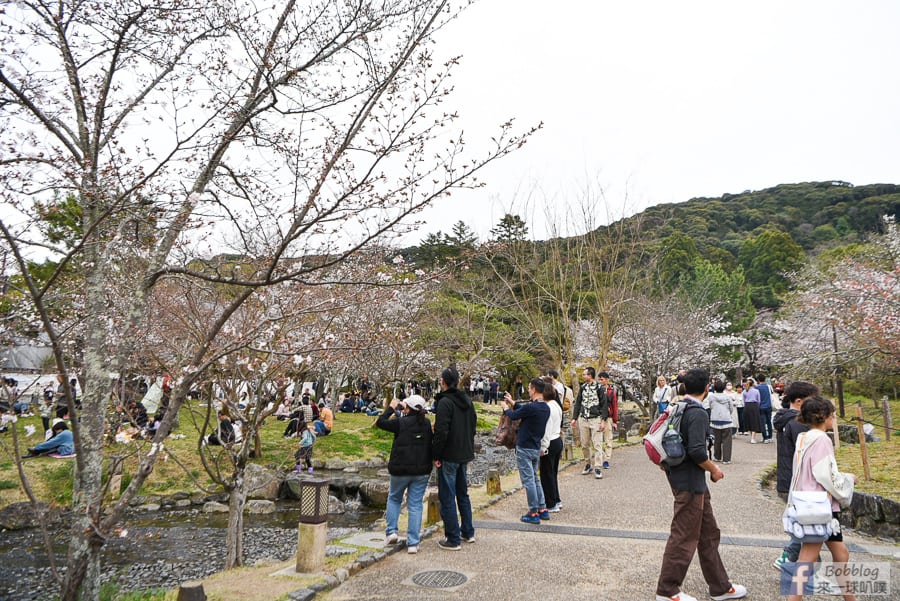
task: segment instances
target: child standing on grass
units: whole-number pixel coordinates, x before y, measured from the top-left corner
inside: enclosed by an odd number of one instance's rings
[[[295,454],[296,466],[295,470],[302,473],[304,462],[308,473],[313,473],[313,469],[311,459],[314,445],[316,440],[316,436],[311,427],[301,418],[298,428],[298,435],[300,439],[300,445]]]

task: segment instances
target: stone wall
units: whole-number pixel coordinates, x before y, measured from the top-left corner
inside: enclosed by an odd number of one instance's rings
[[[859,532],[894,542],[900,541],[900,503],[876,495],[858,492],[854,494],[851,506],[841,511],[841,520],[842,524]]]

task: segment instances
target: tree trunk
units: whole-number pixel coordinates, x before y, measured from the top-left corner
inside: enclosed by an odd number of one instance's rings
[[[103,505],[102,489],[103,447],[106,407],[111,387],[109,362],[106,354],[105,330],[101,325],[89,324],[87,341],[84,354],[85,367],[84,389],[81,412],[77,417],[77,424],[72,427],[78,431],[77,460],[72,502],[73,518],[66,574],[61,591],[61,601],[98,601],[101,581],[101,551],[107,533],[100,531]],[[88,303],[103,305],[102,284],[94,294],[87,294]],[[103,310],[99,307],[89,307],[88,316],[103,316]],[[93,289],[89,278],[88,289]]]
[[[237,466],[235,472],[235,486],[230,492],[228,525],[226,539],[226,549],[225,570],[241,566],[243,559],[243,514],[247,496],[244,484],[244,466]]]

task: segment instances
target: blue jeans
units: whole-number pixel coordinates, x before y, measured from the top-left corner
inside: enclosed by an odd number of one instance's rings
[[[794,538],[792,535],[790,538],[790,543],[783,548],[783,550],[787,555],[787,562],[797,562],[801,548],[802,544],[801,540]]]
[[[411,547],[419,545],[423,511],[423,501],[430,474],[411,476],[391,476],[385,517],[387,522],[386,534],[398,533],[398,523],[404,491],[407,491],[408,524],[407,531],[407,546]]]
[[[521,482],[526,492],[527,500],[530,512],[537,512],[546,508],[545,498],[537,474],[540,455],[540,450],[516,447],[516,460]]]
[[[320,420],[315,420],[313,423],[315,431],[317,436],[320,436],[330,434],[330,430],[326,427],[324,422]]]
[[[438,471],[438,487],[441,517],[444,524],[444,530],[445,536],[450,544],[457,545],[461,543],[461,537],[472,538],[475,534],[473,522],[471,501],[468,494],[467,473],[467,463],[459,463],[444,461]],[[457,516],[457,504],[459,511],[459,520]]]

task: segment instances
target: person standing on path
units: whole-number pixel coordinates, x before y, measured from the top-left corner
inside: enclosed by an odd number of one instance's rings
[[[669,536],[664,553],[656,591],[656,601],[696,601],[696,598],[680,590],[694,555],[698,554],[703,575],[709,587],[709,594],[714,601],[743,598],[748,594],[745,587],[731,583],[719,553],[720,533],[713,512],[706,476],[707,471],[713,483],[725,477],[720,468],[708,458],[706,444],[710,419],[701,404],[708,392],[709,373],[706,369],[687,370],[683,378],[685,407],[680,427],[686,453],[684,461],[680,465],[664,468],[674,497],[674,513]]]
[[[601,388],[606,396],[607,402],[607,408],[601,429],[601,442],[602,464],[602,469],[609,469],[611,464],[614,435],[613,432],[618,430],[618,402],[617,395],[614,389],[610,384],[610,374],[604,371],[599,373],[597,377]]]
[[[548,512],[559,512],[561,508],[558,480],[559,464],[563,449],[563,444],[561,428],[563,417],[560,397],[551,375],[543,379],[545,384],[542,400],[550,410],[550,414],[546,424],[544,435],[541,440],[541,455],[539,460],[540,482]]]
[[[674,394],[673,389],[668,385],[665,377],[661,375],[657,379],[657,387],[654,391],[653,398],[655,404],[656,412],[655,416],[662,415],[666,410]]]
[[[432,468],[431,454],[432,450],[432,429],[425,407],[425,400],[419,395],[411,395],[402,403],[395,396],[376,422],[378,427],[394,434],[388,466],[390,482],[386,511],[386,544],[391,545],[399,542],[398,523],[403,496],[406,491],[408,514],[407,541],[407,553],[416,554],[420,540],[424,498]]]
[[[771,443],[773,437],[772,414],[772,389],[766,381],[766,376],[763,374],[758,374],[758,384],[756,388],[759,392],[760,401],[759,406],[763,438],[763,443]]]
[[[708,395],[710,410],[710,423],[714,436],[714,461],[730,464],[732,460],[732,399],[724,393],[725,387],[725,382],[718,378],[713,381],[714,392]]]
[[[792,478],[792,467],[797,438],[804,432],[809,431],[809,425],[799,422],[800,410],[805,399],[819,395],[819,390],[817,386],[809,382],[797,381],[790,384],[783,393],[783,398],[789,402],[789,407],[778,411],[774,418],[774,425],[776,433],[777,451],[776,488],[779,497],[786,502]],[[781,555],[774,563],[775,568],[781,570],[785,562],[796,562],[801,548],[801,541],[792,537],[789,544],[785,546]]]
[[[799,419],[811,428],[799,436],[797,442],[798,448],[793,461],[794,491],[827,491],[831,500],[834,532],[824,543],[829,549],[835,566],[846,565],[849,560],[849,551],[843,540],[840,522],[840,509],[849,507],[852,500],[856,479],[852,474],[839,472],[834,453],[834,446],[827,433],[834,428],[834,406],[829,400],[816,396],[803,401]],[[822,546],[822,542],[803,542],[797,562],[787,568],[792,577],[793,593],[788,596],[788,601],[801,601],[803,585],[808,585],[814,571],[814,564]],[[837,570],[836,574],[845,601],[856,601],[856,596],[850,591],[847,570]]]
[[[440,385],[441,391],[435,397],[435,419],[432,452],[434,464],[438,469],[438,488],[441,514],[445,537],[437,544],[444,550],[460,550],[462,539],[473,544],[475,540],[471,501],[468,493],[467,464],[474,459],[474,441],[477,418],[473,402],[464,392],[458,389],[459,375],[454,367],[446,367],[441,374]],[[457,519],[457,507],[460,513]]]
[[[597,371],[591,366],[587,366],[582,373],[583,381],[576,399],[573,414],[572,426],[577,429],[582,448],[583,456],[586,462],[581,474],[586,475],[593,471],[595,478],[602,479],[603,475],[602,470],[603,452],[602,447],[602,429],[605,425],[605,419],[608,415],[608,400],[601,387],[595,380]]]
[[[550,416],[550,409],[547,403],[543,402],[546,383],[541,377],[530,380],[529,391],[531,402],[525,403],[515,403],[508,392],[500,402],[505,414],[512,420],[521,420],[517,433],[516,448],[516,461],[522,485],[526,492],[528,512],[520,518],[522,522],[538,524],[543,520],[550,520],[541,483],[538,478],[538,468],[542,450],[542,443]]]
[[[757,444],[757,434],[762,432],[761,420],[759,407],[760,405],[760,395],[759,391],[756,387],[755,382],[752,378],[747,378],[743,383],[743,391],[742,396],[744,404],[744,422],[747,430],[750,434],[750,444]]]

